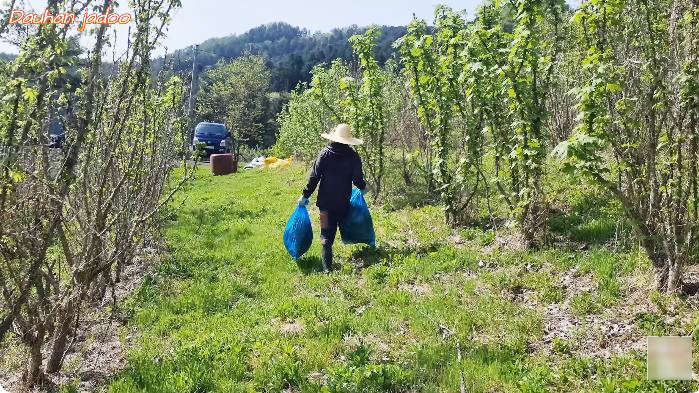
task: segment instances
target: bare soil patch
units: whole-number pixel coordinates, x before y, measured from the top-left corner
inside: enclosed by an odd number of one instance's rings
[[[616,355],[645,350],[647,334],[636,320],[639,315],[648,314],[657,315],[668,326],[672,326],[680,329],[690,322],[692,312],[697,310],[697,303],[690,299],[684,304],[685,310],[679,310],[678,305],[682,300],[669,298],[668,309],[661,309],[651,300],[652,286],[645,274],[628,277],[623,284],[624,293],[618,303],[609,305],[599,313],[582,316],[576,315],[571,308],[570,301],[577,294],[597,290],[593,277],[588,274],[582,275],[572,268],[561,277],[561,285],[565,287],[566,295],[564,302],[537,307],[542,311],[544,320],[544,336],[537,342],[533,343],[534,348],[550,353],[555,350],[556,339],[563,340],[570,344],[571,353],[585,357],[601,357],[608,358]]]

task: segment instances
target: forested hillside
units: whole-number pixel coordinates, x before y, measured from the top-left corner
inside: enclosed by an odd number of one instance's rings
[[[334,29],[330,32],[320,32],[312,33],[306,29],[289,25],[283,22],[276,22],[254,28],[243,34],[205,40],[199,47],[197,62],[200,70],[211,66],[220,60],[230,60],[238,57],[246,51],[264,56],[268,59],[268,65],[272,71],[272,80],[271,91],[291,91],[300,82],[310,80],[310,70],[317,64],[330,62],[338,57],[349,62],[352,58],[352,48],[348,41],[349,37],[364,32],[366,28],[353,25],[349,27]],[[406,32],[406,27],[381,26],[382,34],[376,48],[376,59],[382,64],[394,54],[391,44]],[[190,47],[172,53],[174,71],[190,71],[194,47]],[[153,62],[156,69],[163,65],[163,57]]]

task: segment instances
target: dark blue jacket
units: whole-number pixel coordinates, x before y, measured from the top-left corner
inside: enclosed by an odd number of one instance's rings
[[[347,145],[339,143],[331,143],[320,152],[313,165],[307,186],[302,193],[304,197],[309,198],[315,190],[320,181],[320,185],[316,204],[320,210],[331,212],[342,215],[346,212],[349,206],[352,188],[352,183],[361,190],[367,186],[363,176],[361,159],[355,150]]]

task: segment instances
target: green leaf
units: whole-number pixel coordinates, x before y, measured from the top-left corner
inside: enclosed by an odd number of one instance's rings
[[[424,50],[420,47],[416,45],[416,46],[413,47],[410,52],[411,56],[416,57],[421,57],[424,52]]]
[[[619,84],[615,83],[608,83],[607,86],[607,90],[613,93],[621,92],[622,90],[621,86]]]
[[[36,90],[32,88],[26,88],[23,95],[24,99],[28,101],[32,101],[35,100],[38,94]]]
[[[26,174],[22,172],[18,171],[10,171],[10,177],[13,183],[21,183],[26,178]]]

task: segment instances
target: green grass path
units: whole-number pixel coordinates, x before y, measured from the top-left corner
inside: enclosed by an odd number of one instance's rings
[[[294,167],[288,170],[257,170],[224,177],[213,177],[202,168],[196,181],[174,201],[167,232],[168,253],[126,306],[134,310],[129,328],[136,332],[136,346],[129,352],[127,368],[109,385],[110,392],[386,392],[458,392],[461,370],[469,392],[512,391],[634,391],[657,387],[643,382],[644,365],[637,356],[588,360],[564,354],[546,354],[531,347],[544,334],[541,311],[512,299],[513,287],[529,289],[543,302],[560,302],[555,272],[543,269],[537,273],[520,270],[524,263],[552,264],[566,270],[574,264],[563,251],[543,251],[535,254],[519,253],[497,255],[497,263],[504,271],[479,270],[483,244],[492,241],[492,233],[469,230],[469,241],[458,246],[446,240],[454,233],[443,225],[439,206],[388,212],[373,208],[379,248],[376,252],[360,246],[335,245],[339,271],[327,276],[320,273],[317,209],[311,209],[315,237],[313,247],[298,264],[292,261],[282,245],[282,232],[307,177],[304,168]],[[463,361],[457,362],[456,342],[462,347]]]

